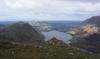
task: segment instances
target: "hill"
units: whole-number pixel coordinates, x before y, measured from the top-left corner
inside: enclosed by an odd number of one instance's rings
[[[96,16],[92,17],[83,22],[83,24],[92,24],[93,26],[93,24],[98,27],[100,27],[100,16]]]
[[[100,52],[100,45],[99,47],[100,43],[100,23],[99,25],[100,21],[100,16],[95,16],[93,17],[89,19],[88,19],[81,24],[80,26],[70,31],[71,35],[72,33],[73,35],[79,37],[76,39],[73,38],[73,41],[77,40],[76,44],[75,42],[71,44],[73,44],[73,45],[78,47],[83,48],[96,52]],[[81,37],[81,38],[79,41],[78,39]]]
[[[99,25],[100,21],[100,16],[96,16],[92,17],[86,20],[78,27],[69,31],[69,33],[74,34],[79,36],[83,36],[81,37],[91,35],[94,33],[100,33],[100,23]]]
[[[21,22],[17,22],[19,23],[14,24],[4,28],[5,29],[0,30],[0,40],[5,40],[15,42],[43,42],[44,40],[44,39],[43,35],[42,35],[33,28],[33,27],[26,23]]]

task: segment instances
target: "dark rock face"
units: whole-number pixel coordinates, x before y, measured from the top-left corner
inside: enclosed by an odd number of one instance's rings
[[[20,22],[15,24],[14,24],[5,28],[1,30],[0,31],[0,40],[4,40],[16,42],[43,42],[44,40],[44,38],[39,32],[35,31],[35,29],[33,27],[26,23]]]

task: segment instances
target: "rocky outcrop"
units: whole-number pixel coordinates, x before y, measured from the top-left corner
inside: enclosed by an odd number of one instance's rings
[[[59,47],[69,47],[69,45],[65,43],[61,40],[56,39],[56,37],[51,38],[53,39],[46,41],[49,43],[47,44],[53,45]]]

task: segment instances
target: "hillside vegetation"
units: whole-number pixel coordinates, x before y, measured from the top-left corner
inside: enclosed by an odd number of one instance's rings
[[[32,43],[28,44],[23,43],[25,44],[21,43],[22,44],[16,43],[17,44],[13,43],[5,42],[0,42],[0,59],[99,59],[100,57],[100,55],[95,55],[88,53],[79,51],[75,49],[62,47],[58,47],[50,45],[46,43],[35,43],[33,44],[34,43],[30,44]]]

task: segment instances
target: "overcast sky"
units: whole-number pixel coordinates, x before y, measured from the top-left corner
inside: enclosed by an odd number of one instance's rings
[[[93,16],[95,16],[100,15],[100,0],[0,0],[0,21],[13,20],[13,21],[16,20],[47,20],[45,21],[50,20],[61,20],[59,21],[63,20],[76,21],[80,20],[82,21]]]

